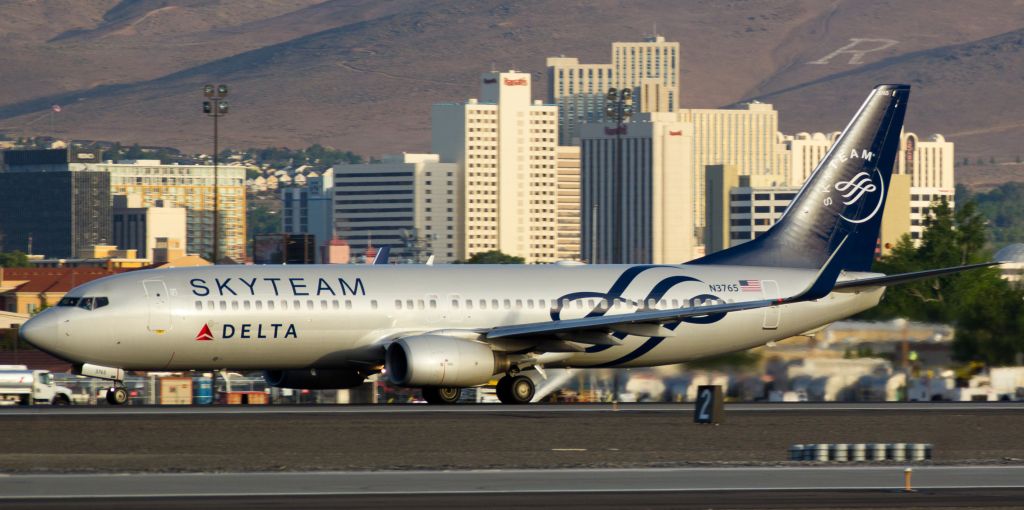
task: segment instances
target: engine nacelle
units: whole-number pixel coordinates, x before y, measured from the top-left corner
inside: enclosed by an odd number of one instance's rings
[[[493,351],[488,344],[475,341],[439,335],[431,335],[427,334],[402,338],[390,344],[387,349],[385,359],[385,368],[389,381],[397,385],[417,387],[427,386],[466,387],[486,384],[494,374],[504,372],[508,367],[507,356],[503,353]]]
[[[356,387],[362,384],[371,373],[363,370],[347,369],[305,369],[303,370],[270,370],[264,371],[264,378],[268,385],[274,387],[298,389],[343,389]]]

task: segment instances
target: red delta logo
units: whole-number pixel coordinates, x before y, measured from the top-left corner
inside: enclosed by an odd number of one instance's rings
[[[529,84],[526,78],[522,78],[513,80],[506,78],[503,83],[507,86],[525,86]]]
[[[212,341],[214,338],[208,324],[204,324],[202,328],[195,338],[196,341]]]

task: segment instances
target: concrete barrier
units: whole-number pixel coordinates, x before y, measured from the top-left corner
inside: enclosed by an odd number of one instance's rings
[[[932,459],[932,445],[924,443],[855,443],[851,444],[843,443],[821,443],[817,444],[792,444],[788,452],[790,461],[842,462],[884,461],[888,460],[900,462],[905,461],[922,462]]]

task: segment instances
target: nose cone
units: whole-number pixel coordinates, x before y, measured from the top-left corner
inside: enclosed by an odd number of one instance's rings
[[[48,313],[44,312],[30,319],[19,328],[19,335],[22,339],[43,351],[53,352],[58,349],[61,339],[58,334],[58,320],[55,313]]]

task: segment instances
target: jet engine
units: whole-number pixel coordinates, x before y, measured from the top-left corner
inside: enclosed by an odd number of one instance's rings
[[[447,336],[426,334],[402,338],[390,344],[387,349],[385,359],[385,368],[389,380],[396,385],[418,387],[428,386],[449,387],[467,387],[486,384],[494,374],[506,371],[509,365],[507,357],[504,353],[496,352],[486,343]]]
[[[298,389],[342,389],[351,388],[361,385],[366,377],[372,374],[364,370],[348,369],[307,369],[303,370],[270,370],[264,371],[264,378],[268,385],[275,387]]]

